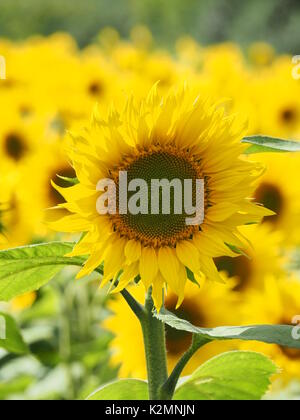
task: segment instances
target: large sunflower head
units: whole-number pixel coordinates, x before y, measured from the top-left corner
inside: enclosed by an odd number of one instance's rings
[[[188,274],[194,273],[195,278],[202,276],[221,281],[212,258],[224,255],[234,256],[233,248],[243,246],[237,227],[247,223],[259,221],[268,211],[252,202],[251,197],[256,179],[261,171],[260,165],[244,160],[241,156],[245,148],[240,142],[245,127],[238,127],[233,118],[225,116],[222,106],[214,106],[184,88],[163,98],[159,97],[156,85],[146,99],[137,104],[130,98],[124,110],[120,115],[115,109],[110,111],[106,120],[101,118],[95,110],[91,124],[81,135],[73,136],[73,144],[69,152],[79,181],[77,185],[64,189],[56,186],[67,202],[61,205],[72,213],[68,216],[52,224],[53,229],[72,232],[83,231],[87,233],[77,245],[71,255],[91,255],[79,275],[83,276],[93,271],[100,263],[104,262],[104,273],[102,284],[119,281],[116,290],[124,288],[128,283],[139,276],[146,288],[152,287],[156,306],[160,307],[162,303],[162,291],[167,285],[179,297],[177,305],[182,302]],[[179,180],[183,186],[185,180],[195,181],[199,179],[203,182],[204,220],[202,224],[189,225],[186,221],[187,211],[177,212],[172,199],[170,214],[165,215],[160,206],[157,212],[151,212],[150,205],[138,209],[137,213],[120,211],[119,193],[114,214],[99,214],[96,208],[98,199],[103,193],[96,190],[100,180],[107,179],[113,181],[117,192],[120,184],[120,172],[127,172],[128,181],[142,178],[147,190],[151,191],[150,182],[154,179]],[[128,193],[129,202],[135,198]]]

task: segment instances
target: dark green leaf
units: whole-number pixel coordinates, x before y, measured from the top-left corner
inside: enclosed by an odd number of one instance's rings
[[[300,340],[293,339],[293,326],[283,325],[265,325],[243,326],[235,326],[211,328],[203,328],[197,327],[185,320],[181,319],[164,309],[162,309],[159,314],[155,313],[156,317],[168,325],[178,330],[186,331],[203,336],[210,341],[217,340],[226,340],[237,339],[247,341],[259,341],[271,344],[276,344],[287,347],[300,349]]]

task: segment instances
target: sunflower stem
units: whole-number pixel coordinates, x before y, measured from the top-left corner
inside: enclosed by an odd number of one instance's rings
[[[159,400],[163,399],[161,395],[161,388],[166,381],[168,376],[167,367],[165,332],[164,324],[153,316],[154,306],[151,287],[147,293],[144,310],[144,317],[141,323],[143,333],[148,377],[149,400]]]
[[[189,361],[192,357],[199,349],[211,340],[206,339],[202,337],[201,338],[193,335],[193,339],[192,343],[190,347],[183,355],[173,370],[171,374],[161,388],[161,398],[167,400],[171,400],[173,397],[177,383],[183,370]]]
[[[121,292],[122,295],[125,300],[129,306],[141,323],[143,322],[145,316],[145,312],[143,307],[140,303],[136,301],[132,295],[125,289],[124,288]]]

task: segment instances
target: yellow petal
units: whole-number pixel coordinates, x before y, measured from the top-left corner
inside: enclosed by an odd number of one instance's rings
[[[204,274],[208,280],[215,281],[219,283],[225,283],[223,279],[217,269],[214,263],[212,258],[201,255],[200,257],[201,269]]]
[[[113,289],[111,293],[114,294],[119,292],[125,288],[128,284],[136,278],[139,273],[139,265],[137,262],[125,267],[123,272],[121,276],[120,277],[119,283],[115,289]]]
[[[230,203],[219,203],[209,208],[206,215],[206,218],[210,220],[210,221],[219,222],[223,221],[227,219],[239,210],[239,207]]]
[[[180,283],[181,281],[179,272],[181,263],[180,262],[176,255],[175,249],[169,248],[170,247],[159,248],[158,259],[159,269],[161,273],[167,284],[169,284],[174,293],[178,294],[180,287]]]
[[[200,271],[199,253],[197,249],[191,242],[187,241],[182,241],[177,244],[176,248],[176,252],[177,256],[184,266],[188,267],[192,272],[197,273]]]
[[[112,243],[110,245],[107,249],[104,262],[104,272],[103,279],[100,286],[103,286],[109,281],[114,278],[114,277],[121,269],[125,261],[124,249],[125,245],[125,240],[121,238],[116,240]]]
[[[128,241],[125,247],[125,255],[127,260],[127,264],[130,264],[140,259],[141,253],[141,243],[134,240],[129,240],[131,241]]]
[[[76,278],[79,279],[92,273],[103,261],[105,253],[105,249],[107,245],[107,242],[104,242],[101,247],[98,248],[94,250],[91,254],[89,258],[86,262],[82,270],[77,274]]]
[[[157,310],[159,312],[162,306],[163,301],[164,287],[164,283],[165,281],[160,272],[159,271],[154,281],[153,282],[152,291],[152,295],[155,307]]]
[[[157,257],[156,253],[154,249],[149,247],[146,247],[142,249],[140,261],[140,273],[141,279],[143,282],[146,288],[148,289],[153,282],[158,272],[158,264]]]
[[[91,226],[91,222],[75,214],[73,215],[66,216],[57,221],[47,223],[47,227],[48,226],[52,229],[59,232],[66,232],[70,233],[79,232],[85,232],[89,230]]]

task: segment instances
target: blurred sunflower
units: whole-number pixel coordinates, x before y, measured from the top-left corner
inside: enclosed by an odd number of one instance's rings
[[[243,308],[244,316],[244,324],[259,324],[294,325],[299,321],[300,307],[300,282],[298,278],[282,278],[279,280],[270,275],[265,279],[263,291],[253,291],[249,292],[247,301]],[[300,350],[282,347],[278,345],[267,345],[263,343],[240,343],[240,347],[262,352],[270,356],[273,361],[282,369],[281,379],[300,378],[300,372],[299,368],[300,358]]]
[[[243,126],[235,127],[233,118],[224,117],[224,110],[210,105],[184,88],[176,94],[172,93],[163,100],[158,94],[155,85],[147,99],[138,106],[130,99],[122,116],[112,109],[106,122],[95,113],[90,127],[86,129],[82,136],[75,136],[69,153],[79,181],[77,185],[64,189],[56,186],[57,191],[68,201],[60,206],[73,214],[51,224],[52,228],[59,231],[78,232],[89,232],[82,241],[78,243],[71,255],[91,255],[78,277],[89,274],[104,261],[103,286],[113,278],[113,283],[118,280],[117,290],[121,290],[139,274],[146,289],[152,286],[155,305],[160,309],[162,302],[162,291],[167,284],[178,297],[178,306],[183,301],[188,267],[196,276],[205,275],[208,279],[222,281],[213,261],[214,257],[235,255],[227,244],[239,247],[243,246],[237,227],[249,222],[258,222],[263,216],[274,213],[252,203],[250,199],[254,184],[261,172],[261,166],[240,158],[245,147],[239,142],[243,134]],[[119,171],[127,171],[128,180],[142,178],[150,185],[151,179],[203,179],[205,186],[205,220],[201,226],[186,225],[186,214],[176,214],[171,209],[171,215],[155,214],[110,214],[100,215],[95,208],[100,194],[96,191],[99,180],[110,178],[119,184]]]
[[[253,65],[257,67],[261,67],[270,66],[275,58],[276,54],[274,49],[270,44],[263,42],[256,42],[252,44],[251,44],[248,50],[248,55],[250,60]]]
[[[297,154],[292,155],[288,154],[275,154],[269,155],[265,154],[259,156],[259,160],[266,166],[266,171],[262,177],[254,195],[256,202],[260,203],[274,212],[275,214],[268,218],[264,219],[264,222],[271,225],[273,229],[279,230],[283,233],[285,241],[285,245],[290,245],[294,243],[299,243],[300,237],[299,228],[300,206],[300,190],[299,186],[300,156]]]
[[[177,295],[169,293],[164,303],[166,308],[181,318],[187,320],[195,325],[210,328],[219,325],[234,325],[238,323],[240,318],[238,306],[237,294],[232,291],[232,284],[230,281],[225,285],[206,283],[200,288],[191,282],[187,285],[184,299],[180,308],[176,309]],[[147,376],[142,332],[140,328],[139,322],[128,306],[124,304],[123,298],[117,294],[114,299],[110,300],[108,306],[113,314],[104,321],[103,326],[115,334],[115,337],[111,343],[112,357],[112,365],[120,366],[119,377],[135,377],[143,379]],[[178,360],[191,344],[191,334],[186,332],[173,329],[167,326],[166,333],[167,358],[169,371],[173,369]],[[214,342],[200,349],[190,361],[184,371],[184,375],[190,374],[202,363],[214,356],[224,351],[228,351],[236,348],[235,342]],[[143,303],[145,292],[144,288],[140,283],[138,286],[129,288],[130,293],[141,303]]]
[[[300,91],[300,86],[299,81],[293,79],[292,74],[293,63],[290,57],[283,57],[278,59],[275,63],[264,72],[257,75],[256,80],[252,87],[254,94],[259,122],[258,130],[257,132],[277,137],[299,139],[300,127],[300,105],[299,101]]]
[[[271,227],[267,224],[255,225],[244,226],[240,228],[241,232],[249,242],[244,254],[234,258],[227,256],[220,257],[215,259],[215,263],[219,271],[224,272],[230,277],[234,277],[236,283],[235,290],[243,292],[251,288],[261,288],[263,285],[263,280],[267,274],[273,274],[276,276],[282,275],[284,271],[283,267],[285,260],[284,256],[281,254],[283,242],[283,234],[278,231],[273,231]]]
[[[10,306],[12,311],[15,312],[20,312],[27,309],[31,307],[36,300],[37,296],[35,292],[31,292],[17,297],[12,300]]]
[[[3,112],[4,119],[1,124],[0,131],[0,159],[10,165],[11,169],[18,168],[25,165],[30,157],[36,153],[40,149],[42,149],[45,144],[53,142],[56,137],[56,133],[49,128],[49,122],[47,119],[35,117],[35,118],[24,119],[20,113],[15,110],[6,109]]]
[[[0,249],[10,248],[16,246],[24,245],[29,242],[32,238],[33,225],[35,224],[35,221],[30,219],[30,211],[22,207],[22,204],[17,194],[10,193],[1,203],[1,194],[0,197]]]
[[[34,220],[34,224],[32,227],[32,235],[39,239],[44,238],[52,234],[53,236],[53,231],[49,231],[46,222],[57,219],[59,217],[68,214],[67,210],[60,208],[55,209],[63,200],[62,195],[52,186],[51,181],[54,180],[58,186],[63,188],[69,186],[76,174],[66,157],[64,139],[61,139],[61,141],[48,144],[44,144],[43,148],[35,153],[28,162],[28,165],[21,171],[22,182],[26,185],[32,185],[22,198],[22,204],[24,208],[30,208],[31,214],[31,220]],[[32,167],[39,175],[33,184],[32,181]],[[50,208],[54,208],[52,212],[45,211]]]

